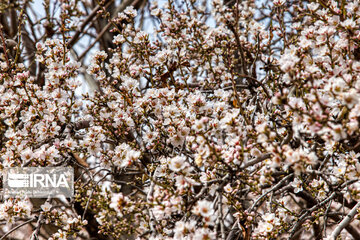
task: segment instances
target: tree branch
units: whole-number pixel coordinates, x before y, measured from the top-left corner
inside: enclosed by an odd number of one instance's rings
[[[340,222],[332,233],[330,237],[330,239],[336,240],[337,237],[340,233],[351,221],[356,214],[358,209],[360,206],[360,202],[358,202],[351,210],[344,219]]]
[[[240,168],[241,170],[245,169],[250,166],[252,166],[265,160],[271,157],[271,153],[267,153],[265,154],[264,154],[246,163]]]

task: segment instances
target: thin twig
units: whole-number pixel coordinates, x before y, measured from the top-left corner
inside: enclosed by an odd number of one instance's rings
[[[43,225],[44,216],[42,212],[39,216],[38,220],[36,224],[36,228],[34,232],[33,232],[31,236],[31,240],[34,240],[38,238],[37,235],[39,234],[42,223]]]
[[[327,221],[331,205],[332,201],[330,201],[326,210],[324,214],[324,221],[323,230],[326,235],[326,233]]]
[[[73,36],[72,39],[68,42],[67,47],[69,49],[71,49],[74,44],[75,44],[79,37],[82,32],[83,34],[83,31],[87,25],[96,15],[101,6],[99,5],[97,5],[83,22],[78,28],[78,29]],[[109,1],[105,7],[106,7],[112,3],[114,1]]]
[[[88,53],[99,40],[107,31],[112,24],[113,24],[112,19],[102,30],[98,35],[94,42],[81,54],[78,60],[79,61]],[[133,0],[129,0],[125,1],[116,9],[118,13],[119,12],[122,12],[125,8],[131,4],[133,4]]]
[[[0,239],[1,240],[5,239],[6,237],[16,230],[27,224],[32,222],[32,221],[36,220],[36,217],[34,217],[25,222],[20,224],[13,228],[3,235]]]
[[[221,237],[222,240],[225,240],[225,228],[223,215],[222,210],[223,212],[222,205],[222,195],[221,191],[218,191],[219,203],[218,201],[219,209],[219,215],[220,225]]]
[[[44,212],[41,212],[38,218],[38,220],[36,224],[36,228],[33,232],[31,236],[30,240],[33,240],[38,239],[37,235],[39,234],[41,226],[44,222],[44,217],[45,217],[43,213]],[[45,203],[50,201],[50,199],[52,198],[48,197]]]

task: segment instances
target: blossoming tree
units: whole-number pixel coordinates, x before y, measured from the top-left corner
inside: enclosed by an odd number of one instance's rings
[[[193,0],[160,2],[150,1],[108,1],[96,2],[65,1],[44,1],[45,17],[34,21],[29,2],[0,3],[1,22],[0,109],[0,167],[31,166],[73,166],[76,178],[74,199],[50,199],[4,198],[0,204],[1,240],[11,236],[58,239],[335,239],[360,239],[359,217],[360,199],[359,127],[360,105],[360,10],[359,1],[320,0],[316,1],[279,0],[269,1],[197,1]],[[79,87],[86,82],[92,84],[94,91],[79,93]],[[88,41],[92,42],[87,46],[80,46]]]

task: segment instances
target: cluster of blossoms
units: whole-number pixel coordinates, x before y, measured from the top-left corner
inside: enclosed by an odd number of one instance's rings
[[[290,8],[291,3],[280,0],[262,7],[270,13],[270,27],[257,18],[256,4],[252,1],[241,1],[232,7],[214,0],[210,10],[203,4],[191,0],[178,7],[172,0],[160,8],[155,2],[150,6],[151,14],[158,23],[155,37],[139,29],[135,20],[137,13],[133,7],[128,7],[111,22],[114,26],[113,50],[95,52],[87,71],[99,84],[99,91],[79,98],[74,91],[81,85],[77,75],[81,64],[71,61],[65,41],[49,40],[37,44],[36,61],[45,67],[44,84],[39,86],[22,64],[2,63],[0,77],[0,115],[1,169],[10,166],[47,166],[74,165],[78,178],[73,209],[59,209],[46,202],[40,206],[42,217],[57,228],[51,239],[67,239],[83,232],[100,234],[111,239],[272,239],[302,234],[307,238],[330,235],[333,223],[341,221],[345,212],[350,214],[359,207],[360,195],[359,133],[360,107],[360,31],[356,27],[360,20],[360,7],[358,2],[340,3],[331,0],[324,4],[312,2],[306,5],[298,4]],[[29,205],[20,200],[7,200],[0,204],[0,218],[14,218],[32,215]],[[350,224],[339,225],[356,239],[360,236],[359,229]],[[209,17],[217,24],[207,24],[205,19]],[[293,13],[291,25],[286,19]]]
[[[14,223],[17,219],[15,218],[25,218],[30,216],[31,212],[31,205],[28,200],[24,199],[6,199],[0,206],[0,220],[5,220],[9,223]]]

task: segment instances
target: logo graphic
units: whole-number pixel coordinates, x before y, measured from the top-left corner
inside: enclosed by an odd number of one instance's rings
[[[5,196],[15,196],[24,195],[30,197],[45,198],[50,196],[53,197],[58,197],[62,196],[67,197],[73,197],[74,187],[74,178],[73,169],[70,167],[48,167],[40,168],[28,167],[24,168],[19,167],[15,168],[5,168],[3,176],[4,186],[4,192]]]
[[[29,187],[29,175],[27,174],[9,174],[8,177],[8,185],[11,187]]]

